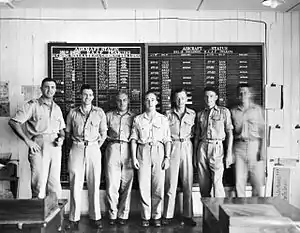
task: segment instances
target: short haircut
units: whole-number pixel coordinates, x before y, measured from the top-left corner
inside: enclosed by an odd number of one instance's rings
[[[56,86],[56,84],[57,84],[55,80],[51,78],[46,77],[46,78],[43,79],[41,85],[42,88],[45,82],[54,82]]]
[[[241,88],[248,88],[251,93],[255,92],[254,91],[252,86],[248,83],[240,83],[237,87],[236,92],[237,90],[237,95],[239,95],[239,92]]]
[[[145,99],[147,95],[152,94],[156,97],[157,100],[158,98],[158,97],[156,93],[154,91],[150,90],[146,92],[145,97]]]
[[[129,97],[128,92],[124,90],[119,90],[121,91],[118,91],[116,95],[116,100],[120,95],[124,95],[123,94],[127,96],[128,97]]]
[[[204,89],[204,93],[210,91],[214,92],[217,96],[218,95],[218,91],[217,88],[216,88],[213,86],[206,86]]]
[[[181,92],[184,92],[187,96],[187,91],[183,88],[178,88],[174,90],[173,93],[174,98],[175,96],[175,95]]]
[[[82,94],[83,92],[83,90],[88,89],[92,90],[93,92],[93,90],[89,84],[83,84],[80,89],[80,93]]]

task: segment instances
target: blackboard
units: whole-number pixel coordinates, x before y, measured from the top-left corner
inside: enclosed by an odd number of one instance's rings
[[[219,97],[218,104],[230,108],[237,104],[237,85],[243,83],[247,83],[253,87],[255,92],[254,99],[256,103],[263,105],[263,44],[239,44],[209,44],[150,44],[146,47],[147,63],[147,89],[155,92],[159,98],[158,111],[163,113],[171,108],[172,102],[172,90],[179,88],[185,88],[188,94],[188,106],[197,112],[205,107],[203,90],[207,86],[214,86],[219,92]],[[225,186],[234,186],[235,182],[234,166],[224,171],[223,182]],[[194,172],[194,183],[198,183],[198,177],[196,169]]]
[[[159,103],[158,110],[164,112],[171,108],[171,89],[184,88],[188,91],[188,105],[195,110],[198,111],[204,108],[203,91],[207,85],[214,85],[219,91],[219,105],[230,107],[237,103],[236,92],[237,85],[241,83],[249,83],[256,90],[255,101],[259,104],[263,104],[263,97],[262,93],[263,83],[263,44],[243,45],[225,45],[227,44],[209,45],[193,44],[159,45],[149,45],[147,49],[148,67],[148,83],[147,81],[148,90],[154,91],[159,97]]]
[[[130,107],[134,112],[139,113],[143,110],[143,94],[149,90],[156,92],[159,98],[158,111],[162,113],[171,108],[171,90],[184,87],[187,91],[189,100],[187,105],[197,111],[204,109],[203,90],[208,85],[214,85],[219,91],[219,105],[230,107],[237,104],[236,91],[237,84],[248,83],[256,90],[255,99],[256,103],[263,105],[263,44],[139,44],[110,44],[88,43],[61,43],[53,42],[48,44],[48,76],[55,79],[57,83],[57,92],[54,99],[60,106],[65,116],[71,108],[79,105],[81,101],[78,94],[82,83],[89,83],[95,91],[95,98],[93,104],[101,107],[106,111],[114,107],[114,97],[117,92],[122,89],[127,91],[131,100]],[[68,184],[68,170],[67,166],[68,154],[68,149],[64,145],[63,150],[61,177],[62,184]],[[225,170],[224,183],[232,185],[234,181],[234,175],[231,170]],[[197,183],[197,176],[195,172],[194,182]]]
[[[141,105],[144,86],[144,44],[126,44],[72,43],[59,43],[53,42],[48,44],[48,77],[55,79],[57,83],[57,91],[54,99],[61,108],[65,117],[70,109],[81,104],[80,93],[81,85],[85,83],[90,85],[94,91],[94,99],[93,104],[102,108],[105,112],[114,108],[115,103],[114,98],[116,93],[120,90],[126,91],[129,95],[130,99],[130,109],[136,113],[140,113],[142,109]],[[63,152],[61,174],[61,184],[68,183],[68,169],[67,165],[69,148],[64,145]]]

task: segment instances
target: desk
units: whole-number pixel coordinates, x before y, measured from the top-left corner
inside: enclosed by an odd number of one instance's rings
[[[53,233],[60,232],[62,227],[64,217],[65,207],[67,200],[65,199],[61,199],[63,200],[60,200],[57,208],[52,211],[44,221],[29,221],[31,220],[23,221],[17,221],[11,220],[1,221],[0,219],[0,232],[3,233],[14,233],[18,231],[24,233]]]
[[[267,198],[259,197],[251,197],[249,198],[202,198],[201,200],[203,204],[203,233],[220,233],[219,218],[219,206],[222,204],[270,204],[274,206],[279,212],[283,217],[288,217],[297,224],[300,224],[300,210],[292,205],[290,205],[287,201],[283,200],[278,197],[265,197]]]

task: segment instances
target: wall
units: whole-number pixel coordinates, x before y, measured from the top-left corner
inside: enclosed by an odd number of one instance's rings
[[[11,116],[15,113],[17,106],[23,103],[24,98],[21,94],[21,85],[39,85],[43,77],[47,76],[47,42],[52,41],[79,42],[143,42],[147,43],[168,42],[214,42],[218,43],[237,42],[243,43],[260,42],[266,44],[265,79],[266,84],[276,83],[284,85],[284,106],[283,110],[268,111],[266,117],[269,126],[281,125],[284,132],[282,139],[284,143],[284,148],[268,148],[268,157],[273,158],[283,157],[299,159],[299,154],[297,150],[295,125],[300,124],[299,114],[300,110],[300,76],[300,17],[299,12],[287,13],[262,12],[220,11],[199,11],[135,10],[112,11],[82,10],[29,9],[23,10],[0,10],[0,81],[9,81],[11,110]],[[26,145],[15,137],[7,124],[8,118],[2,117],[0,121],[0,152],[12,151],[15,157],[20,158],[20,175],[21,179],[19,197],[24,198],[31,196],[29,187],[30,175],[26,152]],[[246,21],[246,19],[266,22],[266,31],[263,23]]]

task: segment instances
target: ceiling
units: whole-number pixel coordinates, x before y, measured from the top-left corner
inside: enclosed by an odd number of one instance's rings
[[[11,1],[14,8],[47,8],[66,9],[70,8],[89,9],[102,9],[106,8],[107,10],[128,9],[162,9],[185,10],[231,10],[254,11],[278,11],[283,12],[300,11],[300,0],[286,0],[285,4],[281,5],[275,9],[261,5],[261,0],[0,0],[0,2],[4,2]],[[8,7],[4,3],[4,7]]]

